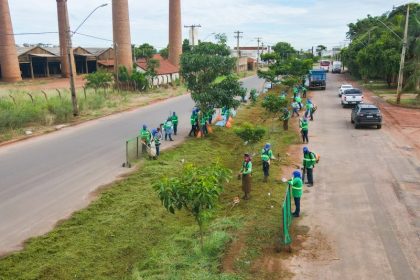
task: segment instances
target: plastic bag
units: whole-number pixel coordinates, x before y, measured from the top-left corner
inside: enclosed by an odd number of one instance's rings
[[[199,131],[198,132],[196,136],[197,138],[201,138],[202,137],[202,133],[201,130]]]
[[[216,116],[215,121],[218,122],[222,121],[223,119],[223,118],[220,114]]]
[[[209,125],[208,124],[207,129],[208,133],[211,134],[213,133],[213,128]]]
[[[231,122],[228,121],[226,124],[226,126],[227,128],[231,128],[232,126]]]

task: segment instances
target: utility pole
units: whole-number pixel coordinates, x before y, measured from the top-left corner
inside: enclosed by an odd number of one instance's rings
[[[240,59],[241,55],[240,48],[240,40],[243,36],[240,35],[244,33],[240,31],[237,31],[233,33],[237,34],[235,36],[235,37],[237,40],[237,57],[238,55],[237,64],[237,71],[238,75],[240,71],[239,67],[240,69]]]
[[[405,57],[407,45],[408,36],[408,32],[409,12],[409,4],[407,4],[407,9],[405,26],[403,42],[400,65],[398,81],[397,94],[397,104],[400,104],[402,92],[403,77],[403,73],[405,61]]]
[[[75,82],[74,73],[75,69],[73,69],[73,61],[74,59],[72,47],[72,36],[70,28],[70,26],[68,26],[67,35],[67,53],[69,64],[69,69],[70,89],[72,102],[73,112],[73,116],[78,116],[79,114],[77,98],[75,86]]]
[[[256,39],[258,43],[257,52],[257,70],[259,70],[260,58],[260,43],[262,38],[261,37],[257,37]]]
[[[188,25],[190,26],[185,25],[184,28],[189,28],[191,33],[192,47],[193,49],[195,45],[195,32],[196,28],[200,28],[202,27],[199,23],[198,25],[192,24],[194,25]]]

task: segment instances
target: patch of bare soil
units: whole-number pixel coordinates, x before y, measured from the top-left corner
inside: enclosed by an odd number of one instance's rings
[[[242,250],[245,246],[245,234],[241,233],[233,242],[230,246],[222,261],[222,270],[226,273],[234,273],[236,272],[235,267],[235,263]]]

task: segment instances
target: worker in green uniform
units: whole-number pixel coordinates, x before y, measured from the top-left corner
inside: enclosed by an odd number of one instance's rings
[[[295,205],[295,211],[291,214],[295,217],[300,217],[300,202],[303,191],[303,184],[300,171],[297,170],[293,172],[293,178],[288,182],[292,189],[292,194],[294,199]]]
[[[173,126],[173,130],[175,137],[177,134],[178,128],[178,124],[179,120],[177,114],[176,116],[176,112],[173,112],[173,114],[171,118]]]
[[[198,115],[196,110],[193,110],[193,111],[190,117],[191,129],[189,133],[189,137],[194,136],[198,128]]]
[[[142,144],[142,153],[147,153],[147,147],[150,147],[151,136],[151,132],[148,130],[147,125],[143,125],[142,128],[139,133],[141,142]]]
[[[304,86],[302,86],[302,97],[305,98],[307,97],[307,88]]]
[[[244,193],[243,199],[247,200],[250,199],[251,186],[252,180],[252,163],[251,158],[249,153],[245,153],[244,156],[244,160],[243,160],[241,169],[239,174],[239,178],[242,178],[242,189]]]
[[[159,128],[152,130],[153,139],[155,144],[156,152],[156,153],[157,158],[160,154],[160,150],[162,135]]]
[[[284,130],[287,131],[288,129],[288,125],[290,117],[291,119],[291,114],[289,110],[287,108],[283,108],[283,113],[282,117],[283,125]]]
[[[306,172],[308,186],[311,187],[314,185],[313,178],[313,170],[315,166],[316,162],[316,156],[313,152],[309,151],[308,147],[304,147],[303,150],[303,180]]]
[[[175,141],[172,138],[173,129],[173,125],[171,117],[169,117],[165,122],[163,128],[164,128],[165,136],[165,141],[169,140],[168,139],[168,137],[170,141]]]
[[[262,181],[266,182],[268,181],[270,164],[271,163],[271,159],[274,159],[273,153],[271,149],[271,144],[269,143],[267,143],[264,147],[261,152],[262,165],[264,176],[264,180]]]
[[[304,118],[300,119],[300,126],[301,132],[303,143],[308,143],[309,141],[308,136],[309,124],[307,118]]]
[[[203,112],[200,115],[199,119],[200,121],[200,125],[202,136],[203,137],[207,135],[208,134],[207,125],[207,114]]]
[[[302,110],[302,106],[303,108],[302,103],[302,98],[298,95],[297,97],[296,95],[295,101],[298,103],[299,107],[299,111]]]

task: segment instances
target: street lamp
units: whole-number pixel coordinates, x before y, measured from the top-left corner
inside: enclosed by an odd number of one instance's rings
[[[403,41],[402,51],[401,55],[399,71],[398,79],[397,94],[397,104],[400,104],[401,98],[402,87],[403,79],[403,72],[405,61],[405,57],[407,45],[408,37],[408,31],[409,11],[409,4],[407,4],[406,22],[405,23],[404,38],[402,38],[383,22],[379,19],[376,19],[380,22],[396,36],[401,40]]]
[[[67,54],[69,63],[70,77],[70,88],[72,101],[73,109],[73,114],[74,116],[78,116],[79,114],[75,84],[72,61],[74,60],[72,48],[72,38],[82,26],[91,16],[94,12],[100,8],[104,7],[108,5],[109,4],[105,3],[95,8],[79,25],[75,30],[73,33],[70,29],[70,26],[68,26],[67,35]]]

